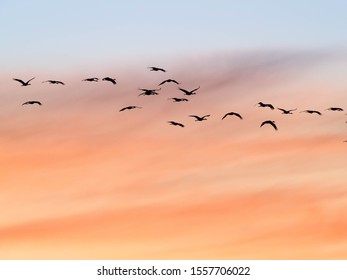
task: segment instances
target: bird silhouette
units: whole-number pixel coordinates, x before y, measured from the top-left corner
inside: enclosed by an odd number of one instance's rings
[[[51,84],[58,84],[65,85],[63,82],[55,80],[48,80],[41,83],[46,83],[47,82]]]
[[[157,91],[159,91],[162,89],[160,88],[158,89],[138,89],[142,91],[144,91],[140,94],[139,95],[139,96],[144,95],[148,95],[146,96],[153,95],[158,95]]]
[[[98,82],[99,80],[99,78],[94,77],[92,78],[87,78],[81,81],[95,82]]]
[[[207,116],[208,117],[211,115],[205,115],[201,117],[194,115],[189,115],[189,117],[194,117],[195,119],[195,121],[202,121],[207,120]]]
[[[116,83],[116,79],[108,77],[106,77],[101,80],[106,81],[108,81],[115,85]]]
[[[261,102],[258,103],[254,105],[260,105],[257,107],[268,107],[272,110],[274,110],[274,106],[272,104],[268,104]]]
[[[22,85],[23,86],[27,86],[31,85],[30,82],[31,81],[36,78],[34,77],[29,80],[27,81],[26,82],[20,79],[13,78],[13,80],[20,82]]]
[[[325,110],[336,111],[345,111],[341,108],[337,107],[331,107]]]
[[[234,115],[241,119],[242,120],[243,119],[241,115],[237,113],[233,112],[228,112],[230,113],[225,114],[222,119],[223,120],[225,118],[230,115]]]
[[[277,125],[276,127],[275,121],[269,120],[263,122],[262,123],[260,126],[261,127],[266,124],[268,124],[272,126],[275,130],[278,130]]]
[[[147,67],[151,70],[149,71],[160,71],[165,72],[167,71],[162,68],[156,67]]]
[[[305,112],[305,113],[314,114],[322,115],[321,112],[314,110],[303,110],[305,111],[301,111],[300,113]]]
[[[126,110],[130,110],[138,108],[140,109],[143,107],[135,106],[129,106],[125,107],[118,111],[121,112]]]
[[[43,104],[41,102],[37,101],[28,101],[22,104],[23,105],[30,105],[37,104],[41,106]]]
[[[294,114],[292,112],[298,109],[296,108],[297,109],[292,109],[288,110],[280,108],[277,108],[277,109],[282,111],[282,114]]]
[[[172,102],[181,102],[185,101],[186,102],[189,100],[185,98],[168,98],[175,101]]]
[[[180,123],[173,121],[169,121],[167,122],[171,125],[183,127],[185,126],[181,123]]]
[[[174,83],[179,84],[176,80],[170,79],[168,79],[163,81],[157,86],[163,85],[165,83],[170,83],[170,82]]]
[[[200,86],[190,91],[182,88],[180,88],[178,89],[185,93],[185,95],[192,95],[196,94],[195,90],[196,92],[200,87]]]

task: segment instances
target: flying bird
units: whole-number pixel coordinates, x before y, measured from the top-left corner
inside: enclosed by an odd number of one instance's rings
[[[31,85],[30,82],[31,81],[36,78],[34,77],[29,80],[25,82],[23,80],[14,78],[12,79],[19,82],[23,85],[21,86],[27,86]]]
[[[280,108],[277,108],[277,109],[282,111],[282,114],[294,114],[292,112],[298,109],[296,108],[297,109],[292,109],[288,110]]]
[[[268,104],[260,102],[254,105],[260,105],[257,107],[268,107],[272,110],[274,110],[274,106],[272,104]]]
[[[51,84],[58,84],[65,85],[63,82],[55,80],[48,80],[41,83],[46,83],[47,82]]]
[[[194,115],[189,115],[189,117],[193,117],[197,120],[194,121],[202,121],[207,120],[207,117],[211,116],[209,115],[205,115],[201,117]]]
[[[144,91],[140,94],[139,95],[139,96],[144,95],[148,95],[146,96],[153,95],[158,95],[157,91],[159,91],[162,89],[160,88],[158,89],[138,89],[142,91]]]
[[[171,125],[183,127],[185,126],[181,123],[180,123],[173,121],[169,121],[167,122]]]
[[[129,106],[125,107],[118,111],[121,112],[126,110],[130,110],[138,108],[140,109],[143,107],[135,106]]]
[[[99,80],[99,78],[94,77],[92,78],[87,78],[81,81],[95,82],[98,82]]]
[[[115,85],[116,83],[116,79],[108,77],[106,77],[101,80],[106,81],[108,81]]]
[[[23,105],[30,105],[37,104],[41,106],[43,104],[41,102],[37,101],[28,101],[22,104]]]
[[[151,70],[149,71],[160,71],[165,72],[167,71],[162,68],[156,67],[149,67],[147,68]]]
[[[338,107],[331,107],[325,110],[336,111],[343,111],[343,109]]]
[[[175,101],[172,102],[181,102],[185,101],[186,102],[189,100],[185,98],[168,98]]]
[[[157,86],[163,85],[165,83],[170,83],[170,82],[174,83],[179,84],[176,80],[170,79],[168,79],[163,81]]]
[[[225,114],[222,119],[223,120],[225,118],[230,115],[234,115],[241,119],[242,120],[243,119],[241,115],[237,113],[233,112],[228,112],[230,113]]]
[[[187,89],[180,88],[178,89],[185,93],[185,95],[192,95],[196,94],[195,90],[196,92],[200,87],[199,85],[199,87],[194,89],[190,91],[186,90]]]
[[[322,115],[321,112],[314,110],[304,110],[306,111],[302,111],[299,113],[306,112],[304,113],[315,114]]]
[[[272,126],[275,130],[278,130],[277,125],[276,127],[275,121],[269,120],[263,122],[262,123],[260,126],[261,127],[266,124],[268,124]]]

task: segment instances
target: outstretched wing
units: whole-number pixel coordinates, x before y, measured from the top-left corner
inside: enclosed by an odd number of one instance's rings
[[[23,81],[24,80],[14,78],[12,79],[19,82],[23,85],[27,84]]]
[[[187,90],[182,88],[178,88],[178,89],[187,94],[189,94],[191,93]]]
[[[198,90],[199,88],[200,90],[200,85],[199,87],[192,90],[191,93],[192,93]]]

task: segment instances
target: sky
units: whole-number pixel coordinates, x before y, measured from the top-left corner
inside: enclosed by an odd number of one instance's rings
[[[152,1],[10,1],[0,1],[1,50],[0,93],[2,100],[0,117],[0,259],[346,259],[347,255],[347,193],[346,189],[347,105],[345,75],[347,68],[346,3],[342,1],[178,1],[172,2]],[[140,96],[139,88],[160,89],[157,96]],[[200,86],[195,95],[185,97],[178,87],[191,90]],[[12,78],[28,80],[34,77],[30,86],[23,87]],[[259,101],[274,104],[275,110],[255,106]],[[188,115],[210,115],[206,121],[198,122]],[[268,125],[260,126],[264,120],[273,120],[278,127],[277,131]],[[117,79],[116,85],[100,80],[107,75]],[[242,121],[234,116],[222,117],[230,111],[241,113]],[[121,108],[134,104],[142,108],[120,112]],[[21,105],[28,100],[39,100],[43,105]],[[150,66],[163,67],[167,72],[148,71]],[[161,81],[175,78],[180,84],[168,83],[158,86]],[[189,98],[188,102],[174,103],[172,97]],[[278,108],[297,109],[288,115],[282,114]],[[48,80],[62,80],[66,85],[43,83]],[[185,128],[169,125],[168,120],[183,123]],[[81,80],[98,76],[100,82],[86,82]],[[307,114],[304,110],[319,110],[323,115]],[[343,112],[329,111],[329,107],[342,107]]]

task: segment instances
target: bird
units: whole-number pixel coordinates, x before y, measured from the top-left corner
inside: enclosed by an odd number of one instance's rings
[[[25,105],[30,105],[37,104],[41,106],[43,104],[41,102],[37,101],[28,101],[24,103],[23,102],[22,106]]]
[[[81,81],[95,82],[98,82],[99,80],[99,78],[94,77],[92,78],[87,78]]]
[[[55,80],[48,80],[41,83],[46,83],[47,82],[51,84],[58,84],[65,85],[63,82]]]
[[[194,115],[189,115],[189,117],[193,117],[197,120],[194,121],[202,121],[207,120],[207,117],[211,116],[209,115],[205,115],[201,117]]]
[[[178,89],[185,93],[185,95],[192,95],[196,94],[195,90],[196,92],[200,87],[200,86],[190,91],[186,90],[187,89],[180,88]]]
[[[187,102],[189,100],[185,98],[168,98],[174,100],[173,102],[183,102],[183,101]]]
[[[315,114],[322,115],[321,112],[314,110],[304,110],[306,111],[302,111],[299,113],[305,112],[311,114]]]
[[[171,125],[183,127],[185,126],[181,123],[180,123],[173,121],[169,121],[167,122]]]
[[[338,107],[331,107],[325,110],[336,111],[343,111],[343,109]]]
[[[222,119],[223,120],[225,118],[230,115],[234,115],[241,119],[242,120],[243,119],[241,115],[237,113],[233,112],[228,112],[230,113],[225,114]]]
[[[31,81],[36,78],[34,77],[29,80],[25,82],[23,80],[14,78],[12,79],[19,82],[23,85],[21,86],[27,86],[31,85],[30,82]]]
[[[266,124],[268,124],[272,126],[274,126],[272,127],[276,130],[278,130],[277,125],[276,127],[275,121],[269,120],[263,122],[262,123],[260,126],[261,127]]]
[[[161,88],[157,89],[138,89],[144,91],[140,94],[139,95],[139,96],[144,95],[148,95],[146,96],[153,95],[158,95],[157,91],[161,90]]]
[[[293,111],[297,110],[297,107],[296,109],[292,109],[288,110],[280,108],[277,108],[277,109],[282,111],[282,114],[292,114],[292,110]]]
[[[151,70],[149,71],[159,71],[166,72],[166,70],[162,68],[156,67],[147,67]]]
[[[274,110],[274,106],[272,104],[268,104],[260,102],[254,105],[260,105],[257,107],[268,107],[272,110]]]
[[[179,84],[176,80],[170,79],[168,79],[163,81],[157,86],[163,85],[165,83],[169,83],[170,82],[174,83]]]
[[[141,109],[143,107],[135,106],[129,106],[125,107],[118,111],[121,112],[127,110],[136,109],[137,108]]]
[[[116,79],[108,77],[106,77],[101,80],[106,81],[108,81],[115,85],[116,83]]]

